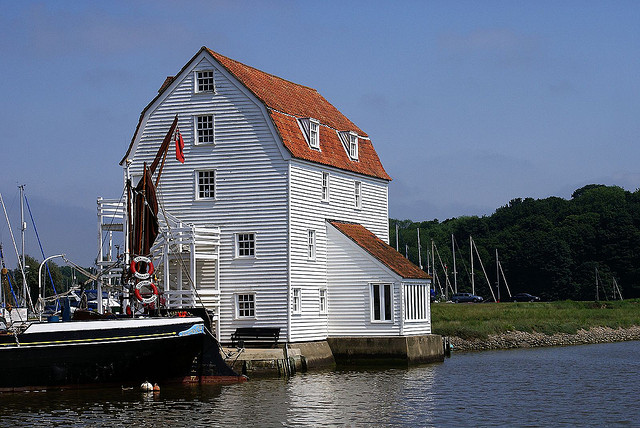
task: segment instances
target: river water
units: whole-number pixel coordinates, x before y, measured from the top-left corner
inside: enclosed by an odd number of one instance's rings
[[[640,342],[622,343],[455,354],[443,363],[405,369],[324,371],[299,374],[289,379],[255,379],[243,384],[194,386],[166,386],[157,394],[117,389],[16,393],[0,394],[0,426],[57,426],[72,427],[105,426],[213,426],[236,427],[329,426],[522,426],[526,427],[591,426],[640,426]]]

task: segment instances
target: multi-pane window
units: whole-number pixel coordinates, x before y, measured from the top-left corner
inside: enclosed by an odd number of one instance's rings
[[[373,321],[392,321],[392,295],[391,284],[371,284],[371,313]]]
[[[322,175],[322,201],[329,201],[329,173],[327,172],[323,172]]]
[[[317,149],[319,149],[319,122],[315,121],[316,120],[311,119],[309,125],[309,143],[310,147]]]
[[[423,320],[428,319],[428,307],[430,300],[430,289],[428,284],[406,284],[404,296],[405,302],[405,320]]]
[[[197,199],[211,199],[215,198],[215,171],[209,170],[204,171],[197,171]]]
[[[236,294],[236,309],[237,317],[240,318],[255,317],[255,294]]]
[[[236,244],[237,251],[237,257],[255,257],[255,233],[237,233],[237,246]]]
[[[327,312],[327,290],[325,289],[320,289],[319,292],[319,305],[320,313],[322,314],[326,314]]]
[[[349,133],[349,155],[351,159],[356,160],[358,159],[358,138],[357,134],[353,133]]]
[[[299,288],[293,288],[293,292],[292,309],[293,313],[297,313],[295,314],[301,313],[301,289]]]
[[[214,143],[214,119],[213,115],[206,115],[202,116],[196,116],[196,140],[198,144],[203,144]]]
[[[213,92],[215,88],[214,85],[214,74],[213,70],[204,70],[196,72],[197,88],[197,92]]]
[[[308,259],[313,260],[315,260],[316,256],[316,231],[314,230],[308,230]]]
[[[354,189],[355,207],[357,208],[361,208],[362,201],[361,188],[361,182],[357,181],[355,181],[354,185]]]

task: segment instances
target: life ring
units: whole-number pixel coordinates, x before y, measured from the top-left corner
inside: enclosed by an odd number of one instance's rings
[[[134,294],[137,300],[146,305],[155,302],[158,297],[158,290],[155,284],[149,280],[145,280],[137,283],[135,286]],[[145,286],[149,287],[152,292],[151,296],[147,297],[143,297],[140,289]]]
[[[137,256],[132,260],[130,265],[130,269],[136,278],[144,280],[148,279],[152,275],[154,271],[154,266],[152,262],[148,257],[142,256]]]

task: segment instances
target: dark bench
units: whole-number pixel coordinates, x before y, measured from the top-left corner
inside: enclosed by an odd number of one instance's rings
[[[232,346],[263,348],[269,348],[276,347],[278,343],[280,328],[256,327],[244,327],[240,328],[237,328],[231,336]],[[247,346],[248,343],[252,346]]]

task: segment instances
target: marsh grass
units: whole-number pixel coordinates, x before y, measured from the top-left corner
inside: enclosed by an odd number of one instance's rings
[[[488,335],[511,331],[537,332],[551,335],[555,333],[565,333],[574,334],[580,329],[588,329],[592,327],[629,327],[640,324],[640,298],[621,301],[571,301],[520,303],[499,303],[467,304],[435,303],[431,305],[432,327],[433,333],[445,336],[455,336],[465,339],[479,338],[484,340]]]

